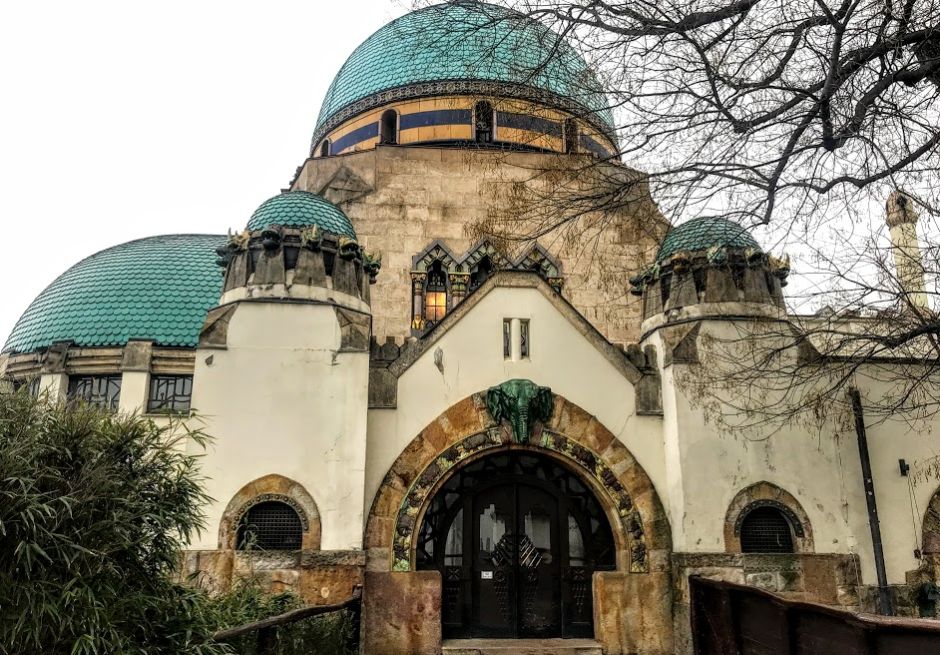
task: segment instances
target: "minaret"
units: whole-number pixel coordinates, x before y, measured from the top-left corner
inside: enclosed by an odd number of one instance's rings
[[[910,197],[898,189],[889,195],[886,205],[886,222],[889,228],[896,271],[901,291],[913,308],[929,310],[929,304],[925,288],[923,261],[917,235],[916,227],[919,216]]]

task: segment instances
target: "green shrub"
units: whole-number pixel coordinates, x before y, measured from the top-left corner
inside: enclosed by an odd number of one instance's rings
[[[202,489],[195,456],[186,452],[185,439],[204,445],[205,435],[177,424],[165,428],[141,417],[111,414],[85,406],[49,402],[20,393],[0,394],[0,654],[13,655],[40,653],[47,655],[171,655],[212,655],[229,651],[209,638],[215,628],[203,592],[174,583],[172,575],[182,545],[204,525],[200,508],[209,500]]]

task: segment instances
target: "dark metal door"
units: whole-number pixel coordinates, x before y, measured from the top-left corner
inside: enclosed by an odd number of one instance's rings
[[[473,566],[475,631],[479,636],[506,637],[545,637],[561,635],[558,535],[558,503],[554,496],[538,488],[517,484],[494,486],[478,494],[473,503],[473,536],[475,553]]]
[[[436,568],[442,575],[442,627],[446,638],[485,637],[557,637],[594,636],[591,579],[594,570],[614,569],[615,551],[612,534],[604,512],[591,491],[573,473],[548,459],[531,454],[506,453],[486,458],[460,469],[436,494],[423,518],[415,557],[420,568]]]

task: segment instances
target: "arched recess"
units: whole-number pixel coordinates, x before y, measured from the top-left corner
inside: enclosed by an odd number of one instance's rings
[[[513,443],[508,426],[497,424],[486,409],[484,392],[475,394],[455,404],[422,430],[398,456],[378,489],[369,514],[364,541],[371,570],[414,570],[415,540],[427,504],[455,467],[500,450],[517,448],[537,451],[562,461],[579,474],[601,502],[613,529],[617,552],[617,571],[636,572],[668,571],[671,536],[667,517],[650,479],[625,446],[604,426],[586,411],[557,394],[552,417],[543,427],[537,423],[528,444]]]
[[[787,519],[793,529],[793,546],[796,553],[814,553],[813,531],[808,515],[793,495],[778,486],[766,481],[761,481],[745,488],[738,492],[730,504],[725,519],[724,528],[725,550],[730,553],[741,553],[740,532],[742,521],[749,512],[758,507],[772,507],[780,511]]]
[[[922,527],[922,552],[924,556],[929,556],[935,561],[940,560],[940,487],[932,496],[925,512]]]
[[[241,488],[230,500],[222,516],[219,528],[219,550],[234,550],[236,546],[237,530],[239,522],[246,512],[253,506],[263,502],[274,501],[284,502],[294,508],[300,517],[303,530],[301,545],[302,550],[320,550],[321,527],[318,509],[313,498],[300,483],[278,474],[269,474],[250,482]]]

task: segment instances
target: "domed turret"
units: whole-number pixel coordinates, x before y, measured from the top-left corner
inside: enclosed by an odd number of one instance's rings
[[[718,314],[731,312],[737,315],[749,312],[748,306],[757,313],[768,313],[759,306],[783,309],[784,305],[782,290],[789,272],[788,258],[779,259],[766,254],[745,228],[729,220],[718,218],[697,218],[672,229],[662,242],[653,265],[631,280],[632,294],[644,297],[644,319],[692,306],[699,306],[702,311]],[[722,307],[718,303],[737,303],[736,308]]]
[[[245,231],[231,237],[227,243],[218,249],[218,264],[225,268],[222,304],[245,297],[287,297],[310,298],[319,297],[324,289],[369,303],[369,283],[374,283],[381,261],[365,253],[359,246],[353,226],[343,211],[321,196],[305,191],[290,191],[271,198],[258,207],[249,220]]]

